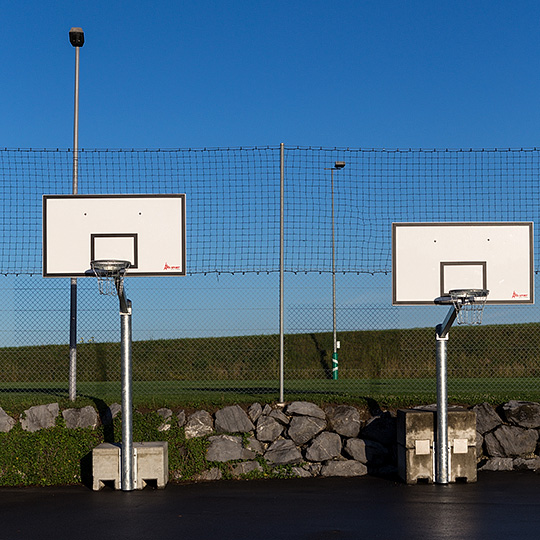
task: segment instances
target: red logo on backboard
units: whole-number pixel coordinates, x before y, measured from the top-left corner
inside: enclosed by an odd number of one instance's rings
[[[519,294],[514,291],[513,290],[512,298],[527,298],[528,296],[528,294]]]
[[[179,270],[181,269],[180,266],[170,266],[166,261],[163,270]]]

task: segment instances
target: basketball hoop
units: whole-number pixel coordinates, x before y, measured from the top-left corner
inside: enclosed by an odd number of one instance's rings
[[[110,295],[112,296],[121,295],[123,291],[123,279],[126,272],[130,265],[130,261],[116,260],[96,260],[91,262],[91,268],[98,281],[99,293],[103,295]]]
[[[484,309],[489,291],[485,289],[455,289],[448,292],[456,313],[456,320],[459,325],[478,325],[482,323]]]

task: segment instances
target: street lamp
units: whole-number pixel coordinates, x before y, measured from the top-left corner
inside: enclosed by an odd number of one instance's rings
[[[79,91],[79,50],[84,44],[84,33],[82,28],[76,27],[70,29],[69,34],[69,39],[72,46],[75,47],[75,83],[74,110],[73,152],[73,195],[78,194],[78,113]],[[74,402],[76,398],[76,375],[77,345],[77,278],[71,278],[70,311],[70,357],[69,380],[69,399]]]
[[[324,169],[331,171],[331,209],[332,231],[332,302],[333,324],[333,343],[332,366],[332,380],[338,380],[338,349],[336,316],[336,284],[335,261],[335,230],[334,197],[334,171],[343,169],[345,166],[345,162],[341,161],[336,161],[333,167]]]
[[[74,107],[74,120],[73,143],[73,194],[78,194],[78,126],[79,92],[79,53],[80,49],[84,44],[84,33],[82,28],[75,27],[70,29],[69,34],[70,43],[75,49],[75,84]]]

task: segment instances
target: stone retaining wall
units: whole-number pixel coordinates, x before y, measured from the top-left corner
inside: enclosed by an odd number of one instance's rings
[[[327,406],[323,408],[309,402],[297,401],[281,407],[255,403],[245,409],[237,405],[227,406],[212,414],[202,409],[187,415],[183,410],[177,412],[164,408],[156,411],[164,420],[159,430],[166,431],[174,424],[184,428],[186,439],[205,436],[209,442],[206,458],[208,462],[219,463],[233,462],[233,475],[240,476],[255,471],[262,471],[261,458],[271,467],[288,465],[296,476],[359,476],[367,474],[391,475],[396,473],[396,415],[390,412],[380,412],[366,419],[364,409],[348,405]],[[473,407],[477,418],[477,455],[480,470],[540,469],[540,449],[538,445],[540,425],[540,403],[511,401],[497,408],[485,403]],[[115,403],[100,417],[93,407],[60,410],[57,403],[33,407],[23,412],[18,420],[11,417],[0,407],[0,431],[8,432],[19,422],[23,430],[32,432],[54,426],[61,413],[67,429],[82,428],[96,428],[100,423],[108,424],[122,409]],[[201,480],[220,479],[221,469],[213,467],[199,475]]]
[[[480,470],[504,470],[525,469],[536,470],[540,469],[540,449],[538,445],[540,422],[540,404],[534,402],[511,401],[495,409],[485,402],[472,408],[476,413],[477,433],[477,453]]]

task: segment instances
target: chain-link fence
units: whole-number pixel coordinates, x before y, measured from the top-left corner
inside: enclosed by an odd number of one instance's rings
[[[285,148],[284,246],[285,397],[305,393],[360,396],[435,393],[435,326],[447,314],[444,307],[396,307],[391,305],[391,223],[425,221],[537,221],[540,150],[388,150]],[[79,193],[186,193],[187,219],[187,276],[162,278],[126,277],[126,290],[133,303],[133,369],[135,397],[161,400],[243,394],[277,396],[279,385],[280,147],[230,149],[118,151],[99,150],[79,151]],[[43,194],[69,194],[71,189],[71,155],[70,151],[0,150],[1,202],[0,231],[0,393],[48,394],[68,395],[70,280],[41,278],[41,199]],[[540,380],[540,330],[536,306],[487,306],[482,327],[452,329],[449,350],[449,391],[468,395],[504,392],[516,399],[534,394]],[[120,357],[118,299],[99,296],[94,279],[83,278],[78,285],[77,393],[105,400],[120,399]],[[336,159],[346,161],[346,168],[334,172],[337,336],[340,343],[338,380],[332,377],[332,234],[329,170]]]

